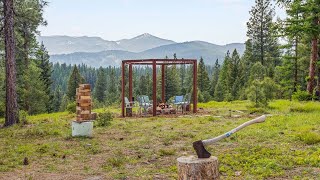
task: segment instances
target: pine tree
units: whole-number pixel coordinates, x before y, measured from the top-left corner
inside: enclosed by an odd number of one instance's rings
[[[76,92],[76,88],[80,87],[78,86],[84,81],[82,81],[83,79],[80,74],[78,69],[76,65],[74,65],[72,72],[72,73],[69,78],[68,85],[67,94],[66,94],[68,99],[73,101],[75,100]]]
[[[183,63],[180,67],[180,78],[181,92],[182,94],[186,94],[186,89],[185,85],[186,85],[185,83],[186,79],[185,81],[186,77],[186,65],[184,64]]]
[[[260,61],[262,65],[268,67],[269,71],[268,74],[272,77],[274,67],[279,64],[279,52],[277,38],[275,38],[275,32],[273,27],[274,25],[273,20],[274,14],[274,8],[272,4],[271,5],[271,0],[255,0],[255,6],[251,8],[250,14],[251,16],[247,25],[248,29],[247,34],[252,43],[252,49],[253,57],[257,57],[256,61]]]
[[[23,0],[14,2],[15,12],[15,22],[14,26],[16,35],[16,48],[17,70],[17,89],[18,101],[20,109],[30,112],[32,108],[29,100],[33,98],[29,92],[34,91],[32,88],[35,88],[31,85],[33,80],[33,79],[29,77],[33,76],[32,71],[29,67],[33,62],[32,56],[33,57],[37,56],[37,52],[38,44],[36,40],[36,35],[38,32],[38,27],[41,25],[47,25],[42,16],[43,10],[47,3],[44,1],[38,1]]]
[[[230,82],[229,69],[231,61],[230,54],[230,52],[228,51],[224,59],[223,64],[221,70],[219,74],[219,78],[217,84],[215,88],[215,92],[214,99],[217,101],[221,101],[224,99],[228,99],[225,97],[230,97],[231,94],[230,89],[231,91],[231,87],[229,87]]]
[[[245,46],[245,51],[243,55],[240,60],[240,75],[239,73],[240,79],[240,85],[241,83],[240,90],[240,98],[242,99],[246,99],[246,96],[245,89],[248,85],[249,78],[252,65],[255,64],[256,61],[254,59],[252,45],[252,39],[251,41],[250,39],[246,41]]]
[[[115,85],[117,84],[115,68],[111,68],[111,71],[110,71],[108,83],[111,85],[108,86],[107,93],[107,103],[109,104],[113,104],[119,101],[120,99],[120,97],[117,90],[119,88]]]
[[[215,87],[214,100],[219,102],[224,100],[225,93],[224,90],[223,82],[221,81],[224,81],[220,78],[219,78],[217,83]]]
[[[240,67],[240,57],[236,49],[235,49],[232,54],[231,61],[229,65],[229,79],[230,77],[229,83],[231,84],[229,84],[231,95],[233,100],[235,100],[239,98],[239,91],[241,86]]]
[[[283,56],[284,60],[287,60],[286,65],[291,71],[292,69],[293,74],[291,77],[293,77],[292,88],[293,88],[292,92],[296,92],[298,87],[298,64],[299,56],[298,49],[300,41],[303,35],[303,31],[301,28],[303,25],[303,21],[302,12],[300,8],[301,2],[301,0],[295,0],[294,2],[290,3],[286,10],[287,14],[287,17],[283,24],[281,28],[282,35],[288,38],[288,43],[285,47],[288,51],[284,57]],[[291,91],[290,87],[287,88]],[[282,70],[286,70],[283,67]],[[290,79],[287,81],[291,81],[291,78]],[[292,68],[288,66],[290,66],[291,64]],[[292,63],[290,62],[293,61]]]
[[[180,92],[180,87],[179,73],[176,67],[176,65],[172,65],[172,66],[166,68],[165,81],[165,98],[166,102],[172,97],[174,96],[181,95]]]
[[[266,75],[266,68],[259,62],[257,62],[251,67],[249,79],[249,83],[250,83],[254,80],[257,80],[262,81]]]
[[[197,78],[198,87],[201,92],[209,92],[210,86],[210,82],[206,68],[203,58],[201,57],[198,65]]]
[[[26,109],[27,113],[32,115],[47,112],[47,107],[52,105],[48,105],[49,99],[50,98],[46,93],[46,87],[42,80],[40,79],[41,75],[41,70],[42,69],[38,68],[38,65],[36,61],[32,60],[29,65],[28,70],[30,73],[28,77],[29,84],[30,86],[29,90],[24,92],[23,95],[26,97],[22,97],[27,101],[28,101],[28,109]]]
[[[4,16],[4,29],[5,49],[6,71],[6,105],[5,122],[4,126],[10,126],[14,124],[19,122],[18,109],[17,99],[16,84],[16,70],[15,55],[14,22],[14,1],[12,0],[3,0]]]
[[[147,80],[145,75],[142,75],[140,78],[138,88],[138,94],[141,95],[146,95],[149,93],[146,93],[147,88],[148,90]]]
[[[52,101],[53,112],[58,112],[60,109],[63,97],[63,96],[60,86],[59,86],[55,89],[54,93],[54,97]]]
[[[153,80],[150,72],[148,70],[147,73],[145,77],[146,83],[146,89],[144,90],[145,94],[146,95],[150,97],[151,98],[153,94]]]
[[[218,82],[220,71],[220,65],[218,59],[217,59],[214,66],[212,77],[210,90],[210,94],[213,98],[215,94],[215,88]]]
[[[100,102],[104,102],[106,97],[107,81],[107,76],[105,70],[101,67],[100,67],[97,74],[97,80],[94,90],[94,97]]]
[[[307,78],[307,90],[309,94],[313,94],[314,88],[317,83],[318,85],[317,89],[320,90],[320,78],[317,78],[319,82],[316,82],[316,68],[319,55],[319,38],[320,30],[319,26],[320,20],[320,0],[295,0],[291,1],[281,0],[277,0],[284,4],[287,9],[288,18],[286,19],[284,29],[284,33],[289,39],[293,39],[295,47],[295,56],[296,56],[294,65],[297,66],[298,62],[297,63],[298,55],[298,45],[299,41],[306,39],[310,42],[311,40],[310,47],[310,51],[309,75]],[[298,82],[297,72],[295,72],[295,79],[294,84],[295,86]],[[320,76],[320,65],[317,70]],[[296,70],[299,68],[295,68]]]
[[[40,80],[43,82],[44,86],[44,90],[49,99],[46,103],[46,109],[48,113],[52,112],[53,107],[52,106],[53,95],[51,91],[52,79],[51,80],[52,70],[52,65],[49,61],[49,57],[50,58],[46,49],[43,43],[41,43],[40,47],[36,55],[37,55],[36,57],[39,62],[38,65],[39,70],[40,68]]]

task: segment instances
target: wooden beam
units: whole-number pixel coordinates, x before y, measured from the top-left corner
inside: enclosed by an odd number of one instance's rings
[[[122,62],[122,88],[121,103],[122,107],[121,109],[122,117],[125,117],[125,101],[124,103],[125,99],[124,101],[125,97],[125,64],[126,63]]]
[[[132,94],[133,84],[133,80],[132,82],[133,75],[132,64],[129,64],[129,101],[132,102],[132,98],[133,94],[132,96],[133,92]]]
[[[161,100],[162,98],[162,103],[165,103],[165,65],[161,65],[162,80],[161,82],[162,86],[161,84],[162,88],[162,93]]]
[[[156,96],[156,90],[157,92],[156,88],[157,84],[156,71],[157,70],[156,67],[156,62],[154,59],[153,64],[153,69],[152,67],[153,71],[153,94],[152,92],[153,96],[152,94],[153,98],[153,116],[156,116],[156,106],[157,104],[156,99],[157,101]]]
[[[193,113],[197,113],[197,100],[198,102],[197,93],[197,62],[195,59],[193,66],[193,77],[194,75],[193,80]]]

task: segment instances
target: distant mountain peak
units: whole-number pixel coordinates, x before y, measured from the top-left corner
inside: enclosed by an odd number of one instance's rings
[[[156,37],[148,33],[143,33],[145,34],[142,34],[138,36],[133,38],[134,39],[140,39],[145,38],[154,37]]]

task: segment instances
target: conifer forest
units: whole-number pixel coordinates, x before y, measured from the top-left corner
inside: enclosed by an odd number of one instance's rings
[[[76,158],[77,154],[93,157],[97,162],[86,161],[87,165],[75,169],[76,173],[69,176],[54,176],[50,179],[81,179],[95,174],[102,179],[158,179],[177,179],[177,166],[175,159],[183,153],[189,153],[193,151],[175,144],[184,142],[191,144],[192,140],[212,137],[199,130],[214,126],[221,126],[221,130],[209,130],[205,132],[220,134],[240,124],[231,118],[251,119],[255,115],[270,114],[261,130],[256,125],[247,131],[221,143],[210,150],[218,155],[220,163],[219,171],[222,179],[318,179],[320,175],[320,113],[320,0],[256,0],[252,2],[246,23],[246,38],[243,52],[235,48],[225,51],[223,58],[208,57],[204,54],[197,57],[197,97],[200,115],[193,116],[199,123],[189,122],[188,116],[177,116],[170,122],[168,117],[125,119],[120,119],[122,83],[120,63],[96,67],[83,63],[53,62],[46,44],[37,38],[42,35],[38,27],[46,27],[50,22],[45,17],[46,8],[54,4],[46,0],[0,0],[0,152],[0,179],[16,179],[20,177],[10,173],[16,167],[22,175],[23,168],[34,160],[41,165],[33,165],[35,169],[48,173],[38,175],[30,169],[25,170],[32,179],[46,179],[49,173],[64,174],[69,166],[78,167],[80,160]],[[76,110],[78,88],[80,84],[91,84],[93,109],[98,113],[98,119],[115,119],[111,122],[99,122],[94,125],[96,136],[91,139],[72,139],[68,128]],[[191,94],[193,90],[193,65],[166,65],[164,80],[165,102],[173,102],[176,96]],[[151,98],[153,93],[152,65],[133,66],[132,81],[133,97],[145,95]],[[156,100],[161,103],[161,67],[157,66]],[[169,54],[163,52],[162,59],[191,59],[177,52]],[[68,164],[58,161],[49,165],[42,157],[51,158],[62,157]],[[129,79],[128,67],[126,67],[124,87],[129,88]],[[26,139],[39,139],[28,145]],[[280,18],[278,11],[285,13]],[[131,96],[126,90],[125,97]],[[145,129],[145,133],[140,131],[140,127]],[[135,145],[141,143],[142,149]],[[47,139],[55,139],[55,143]],[[120,145],[123,141],[125,149]],[[158,147],[152,147],[153,142]],[[231,143],[238,144],[231,147]],[[109,154],[116,154],[114,158]]]

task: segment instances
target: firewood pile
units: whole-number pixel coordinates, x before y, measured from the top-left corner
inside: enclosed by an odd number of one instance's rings
[[[80,83],[79,88],[76,89],[76,100],[77,104],[76,109],[76,121],[81,122],[93,120],[97,119],[96,118],[96,113],[92,113],[91,111],[92,105],[91,92],[91,88],[90,84],[81,84]]]

